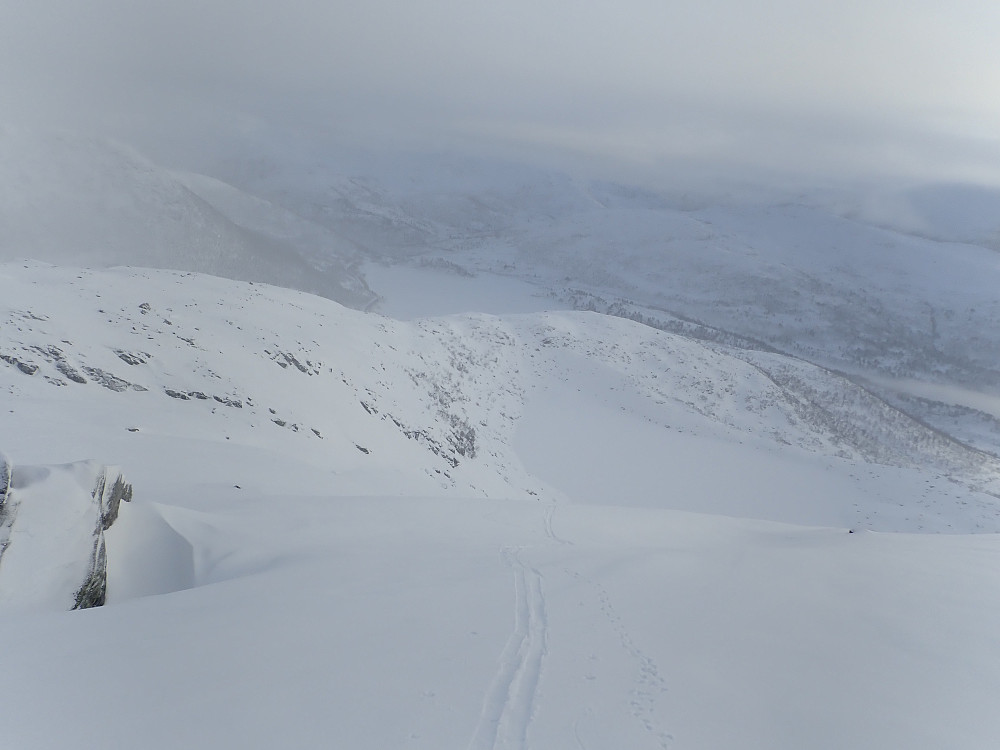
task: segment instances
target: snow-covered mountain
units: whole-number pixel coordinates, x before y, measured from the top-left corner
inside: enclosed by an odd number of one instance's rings
[[[605,181],[585,180],[499,161],[411,156],[357,166],[348,159],[245,163],[219,167],[239,187],[351,235],[359,251],[374,260],[362,268],[372,288],[383,298],[375,307],[395,316],[459,310],[533,310],[564,306],[630,318],[660,329],[753,352],[786,354],[848,377],[858,386],[929,427],[976,448],[1000,455],[1000,298],[1000,257],[996,250],[995,191],[956,185],[854,192],[843,190],[735,192],[727,197],[658,191]]]
[[[314,247],[324,250],[323,274],[301,255],[294,236],[297,226],[284,235],[260,231],[260,224],[275,225],[269,217],[282,212],[248,196],[242,203],[253,202],[253,208],[236,216],[235,211],[220,210],[188,188],[184,179],[156,165],[128,147],[68,132],[47,132],[0,125],[0,259],[32,258],[73,265],[132,265],[204,272],[242,280],[267,281],[303,289],[359,306],[371,301],[372,295],[351,268],[351,259],[340,254],[340,246],[316,236]],[[227,196],[231,205],[241,205],[235,196]]]
[[[928,185],[897,191],[870,201],[865,205],[857,206],[850,212],[868,221],[927,238],[944,242],[976,244],[1000,251],[1000,191],[995,187],[971,184],[946,183]]]
[[[737,336],[820,365],[861,376],[885,398],[942,429],[937,407],[913,400],[909,380],[963,388],[969,393],[946,406],[972,408],[982,399],[1000,398],[995,352],[1000,350],[1000,304],[996,296],[1000,263],[994,244],[1000,224],[992,218],[996,194],[984,188],[945,186],[897,191],[881,198],[882,207],[846,193],[713,197],[667,193],[610,182],[578,179],[560,173],[497,160],[394,154],[360,160],[335,151],[278,161],[266,156],[215,165],[216,177],[163,170],[129,149],[78,136],[31,133],[7,127],[0,134],[2,258],[32,257],[75,265],[136,265],[205,272],[237,279],[269,282],[317,293],[361,309],[396,290],[370,289],[365,276],[380,277],[383,265],[403,262],[439,271],[438,277],[483,275],[517,279],[566,305],[625,315],[657,326],[715,338]],[[963,440],[982,430],[974,424],[964,429]],[[437,287],[426,274],[420,283]]]
[[[798,359],[698,341],[619,318],[584,312],[456,316],[400,322],[285,289],[177,272],[129,269],[93,270],[10,262],[0,268],[0,384],[6,396],[0,439],[15,466],[97,457],[126,466],[136,494],[106,535],[108,607],[74,613],[35,611],[0,613],[5,636],[16,644],[1,677],[10,708],[2,736],[16,747],[218,744],[377,747],[690,747],[750,744],[786,747],[980,746],[999,730],[990,708],[1000,688],[996,643],[999,461],[909,418],[852,381]],[[101,722],[84,720],[106,710],[107,695],[117,695],[115,716]],[[991,532],[969,535],[913,535],[903,531]]]
[[[218,443],[227,453],[263,445],[322,477],[336,476],[343,491],[355,494],[446,494],[555,499],[565,483],[596,500],[595,486],[662,485],[686,476],[694,493],[659,501],[655,505],[797,522],[898,530],[999,530],[1000,460],[914,420],[847,378],[796,359],[699,342],[619,318],[576,311],[499,317],[477,314],[404,323],[353,311],[316,297],[264,285],[244,285],[198,275],[131,270],[100,272],[29,264],[4,268],[5,314],[0,352],[11,398],[53,418],[81,405],[108,410],[97,428],[91,419],[70,419],[59,455],[46,434],[28,429],[16,441],[28,458],[67,461],[87,446],[107,449],[137,482],[159,471],[156,453],[141,446],[183,429],[185,444]],[[896,510],[877,486],[820,494],[787,511],[772,508],[765,488],[776,483],[791,460],[803,472],[848,477],[862,464],[872,476],[912,476],[915,487],[950,476],[957,488],[954,498],[921,490]],[[749,455],[741,499],[725,502],[715,489],[696,490],[697,478],[671,455],[690,453]],[[222,464],[201,469],[226,484],[249,481],[226,477]],[[538,482],[551,474],[551,488]]]
[[[0,676],[6,704],[0,747],[332,747],[382,748],[987,747],[999,733],[1000,515],[1000,268],[990,191],[951,187],[899,192],[879,206],[839,195],[697,197],[580,178],[493,160],[388,155],[228,162],[207,175],[167,171],[128,149],[92,139],[0,130],[0,448],[10,457],[0,500],[0,628],[11,647]],[[105,463],[122,466],[136,491],[111,528],[104,527],[95,481]],[[82,578],[107,586],[107,607],[69,613]],[[92,564],[106,548],[106,579]]]
[[[359,250],[382,263],[406,262],[464,274],[496,274],[528,281],[578,307],[630,314],[657,322],[684,320],[743,337],[827,367],[879,378],[886,398],[906,393],[905,387],[885,387],[885,381],[912,379],[961,387],[992,397],[1000,396],[996,351],[1000,351],[1000,305],[995,291],[1000,283],[996,191],[972,186],[944,186],[876,191],[869,198],[846,191],[736,193],[718,196],[663,192],[606,181],[576,179],[560,173],[498,161],[409,155],[355,172],[346,161],[257,162],[217,167],[225,180],[351,238]]]

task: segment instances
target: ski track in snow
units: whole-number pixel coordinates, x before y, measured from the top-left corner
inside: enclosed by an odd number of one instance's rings
[[[468,750],[524,750],[527,746],[527,732],[535,710],[535,700],[542,672],[543,661],[547,651],[547,618],[541,573],[523,562],[519,548],[501,548],[502,559],[513,569],[515,597],[515,627],[500,657],[498,670],[484,700],[481,717]]]
[[[561,545],[573,545],[573,542],[562,538],[558,536],[553,527],[553,517],[558,503],[553,501],[546,505],[543,518],[544,532],[547,538]]]

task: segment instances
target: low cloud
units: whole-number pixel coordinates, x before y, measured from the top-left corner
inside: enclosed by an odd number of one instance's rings
[[[570,162],[589,159],[655,171],[667,164],[701,164],[707,171],[797,175],[801,179],[879,176],[1000,182],[1000,52],[1000,10],[995,3],[965,0],[947,5],[918,0],[903,7],[887,0],[853,1],[824,6],[777,0],[752,5],[731,0],[704,0],[698,4],[637,0],[612,5],[543,0],[482,4],[445,0],[423,3],[377,0],[361,4],[296,1],[175,0],[170,3],[54,0],[40,5],[13,1],[0,10],[0,88],[8,117],[36,118],[55,125],[107,132],[176,159],[199,158],[199,144],[266,132],[275,138],[359,137],[376,144],[518,150]]]

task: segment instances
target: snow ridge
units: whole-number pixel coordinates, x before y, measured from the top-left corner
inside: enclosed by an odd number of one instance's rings
[[[696,445],[724,456],[729,450],[762,478],[758,501],[725,505],[729,513],[834,525],[940,531],[1000,529],[1000,459],[945,437],[836,373],[781,355],[703,343],[611,316],[569,312],[497,317],[473,314],[405,323],[345,309],[329,301],[285,289],[172,272],[125,269],[94,271],[8,264],[0,273],[5,310],[0,310],[0,378],[14,405],[38,402],[47,419],[65,422],[64,414],[100,410],[104,416],[69,423],[67,437],[82,446],[58,460],[78,460],[83,445],[107,445],[112,459],[138,477],[152,461],[146,443],[184,434],[218,447],[227,458],[208,463],[190,455],[198,470],[227,486],[251,482],[239,449],[278,451],[317,479],[333,472],[341,486],[366,495],[402,491],[558,501],[573,476],[545,476],[552,467],[587,454],[570,473],[582,476],[593,466],[593,486],[626,486],[645,475],[673,507],[715,509],[723,494],[691,484],[685,491],[662,492],[696,464],[678,458]],[[892,468],[912,473],[915,492],[884,521],[892,492],[852,489],[857,510],[847,513],[830,504],[819,516],[805,509],[796,516],[768,511],[767,474],[756,467],[803,462],[854,482],[858,465],[880,483]],[[7,417],[8,441],[40,452],[27,460],[46,462],[44,435]],[[572,425],[592,413],[606,413],[612,422]],[[616,421],[623,425],[622,440],[600,437]],[[957,486],[946,494],[933,489],[945,477]],[[557,433],[536,443],[539,428]]]

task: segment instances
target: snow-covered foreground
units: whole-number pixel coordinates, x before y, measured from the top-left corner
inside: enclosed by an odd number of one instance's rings
[[[880,748],[989,747],[999,732],[1000,656],[995,635],[1000,620],[999,539],[995,536],[914,536],[811,529],[666,511],[465,499],[399,499],[204,494],[180,508],[154,490],[155,505],[128,507],[110,534],[129,535],[128,515],[143,508],[147,536],[140,549],[123,540],[109,580],[110,590],[128,586],[160,534],[177,533],[192,546],[161,544],[159,564],[189,571],[188,589],[82,612],[4,617],[4,742],[11,747],[161,747],[544,748],[659,747]],[[168,522],[159,533],[151,528],[154,514]]]
[[[8,644],[0,677],[5,706],[0,745],[15,747],[424,747],[428,748],[987,747],[999,734],[1000,523],[997,460],[914,421],[851,381],[798,360],[704,344],[627,321],[589,313],[555,312],[496,317],[477,314],[401,323],[288,290],[163,271],[83,271],[29,263],[0,266],[0,444],[17,466],[92,458],[121,465],[135,485],[135,497],[107,532],[109,607],[83,611],[0,612],[0,631]],[[952,535],[901,532],[990,532]]]

